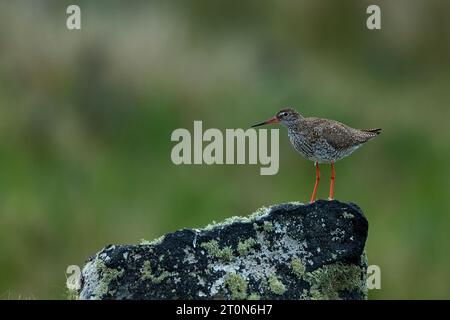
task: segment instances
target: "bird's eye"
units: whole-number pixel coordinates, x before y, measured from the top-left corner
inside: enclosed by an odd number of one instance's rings
[[[282,115],[284,117],[288,115],[287,112],[283,112]]]

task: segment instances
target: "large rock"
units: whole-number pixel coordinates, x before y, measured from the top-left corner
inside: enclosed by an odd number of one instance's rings
[[[364,248],[368,230],[368,222],[356,204],[320,200],[308,205],[289,203],[260,209],[247,218],[233,217],[221,223],[210,225],[203,229],[186,229],[170,233],[153,242],[136,245],[109,245],[90,259],[83,268],[78,298],[83,299],[365,299],[367,295],[365,282],[366,276],[366,263]]]

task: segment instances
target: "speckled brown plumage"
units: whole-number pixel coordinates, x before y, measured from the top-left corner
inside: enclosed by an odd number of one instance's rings
[[[382,129],[356,129],[334,120],[312,117],[304,117],[298,113],[295,109],[287,108],[279,111],[273,118],[255,125],[256,126],[273,123],[280,123],[287,128],[290,141],[296,151],[306,158],[316,163],[316,183],[311,201],[314,201],[318,183],[320,176],[318,163],[329,163],[332,167],[332,172],[330,188],[330,199],[332,198],[334,185],[334,163],[339,160],[349,155],[366,142],[379,134]]]
[[[380,129],[355,129],[337,121],[312,117],[305,118],[301,117],[295,122],[287,125],[288,133],[291,143],[298,152],[308,159],[320,163],[328,163],[335,162],[349,155],[363,144],[380,133]]]

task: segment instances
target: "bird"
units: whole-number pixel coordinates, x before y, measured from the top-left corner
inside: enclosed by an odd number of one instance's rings
[[[295,150],[306,159],[314,162],[316,174],[316,178],[310,202],[311,203],[315,202],[317,190],[320,179],[320,171],[319,164],[331,164],[331,171],[329,195],[329,200],[333,200],[335,176],[335,162],[348,156],[365,143],[381,133],[382,128],[370,129],[355,129],[335,120],[315,117],[304,117],[293,108],[286,108],[277,112],[275,116],[265,121],[256,124],[250,127],[256,127],[270,124],[279,123],[287,128],[288,136],[291,143]]]

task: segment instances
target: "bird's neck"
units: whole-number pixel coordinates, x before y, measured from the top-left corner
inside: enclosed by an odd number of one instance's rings
[[[301,126],[301,120],[303,119],[298,119],[297,121],[286,124],[286,127],[288,131],[296,133],[300,130]]]

